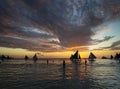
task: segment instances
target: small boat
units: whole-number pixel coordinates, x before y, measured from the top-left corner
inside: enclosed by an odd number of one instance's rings
[[[33,57],[33,61],[36,62],[38,59],[37,55],[35,54]]]
[[[78,52],[78,50],[77,50],[74,55],[71,55],[70,60],[74,63],[80,64],[81,60],[80,54]]]
[[[115,57],[114,58],[118,60],[120,59],[120,53],[116,53]]]
[[[90,60],[88,61],[95,61],[96,57],[91,51],[88,59]]]

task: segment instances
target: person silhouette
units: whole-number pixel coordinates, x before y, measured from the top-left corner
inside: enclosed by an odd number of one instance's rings
[[[65,60],[63,60],[63,69],[65,69],[66,65]]]
[[[87,65],[87,59],[85,59],[85,65]]]
[[[4,62],[5,57],[6,58],[3,54],[1,57],[2,62],[3,60]]]
[[[33,62],[34,60],[35,64],[38,59],[37,55],[35,54],[33,57]]]
[[[49,61],[47,58],[47,63],[48,65]]]
[[[27,56],[26,55],[24,59],[27,60],[30,58]]]

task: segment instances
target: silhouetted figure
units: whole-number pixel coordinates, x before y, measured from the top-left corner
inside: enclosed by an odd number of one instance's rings
[[[8,55],[6,59],[8,60],[11,59]]]
[[[119,59],[120,57],[118,53],[116,53],[115,58],[115,59]]]
[[[87,60],[85,58],[85,65],[87,65]]]
[[[33,57],[33,61],[36,62],[38,59],[36,53]]]
[[[63,68],[63,80],[67,79],[66,78],[66,70],[67,69]]]
[[[119,61],[120,59],[120,52],[118,55]]]
[[[118,54],[119,58],[119,64],[120,62],[120,53]]]
[[[49,60],[47,58],[47,64],[49,64]]]
[[[64,59],[63,62],[63,70],[66,66],[65,60]]]
[[[113,59],[113,56],[111,54],[110,59]]]
[[[3,55],[1,57],[2,62],[3,61],[4,61],[6,57]]]
[[[115,58],[115,59],[119,61],[120,64],[120,53],[116,53]]]
[[[119,64],[120,62],[120,54],[119,52],[118,56]]]
[[[28,56],[25,56],[24,60],[25,59],[26,62],[29,58]]]

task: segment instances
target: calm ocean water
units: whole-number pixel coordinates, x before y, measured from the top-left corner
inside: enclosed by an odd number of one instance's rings
[[[106,59],[99,59],[92,63],[88,63],[87,67],[86,65],[85,67],[84,63],[81,65],[75,65],[71,63],[71,61],[66,59],[66,67],[64,70],[62,64],[63,60],[61,59],[57,59],[55,60],[49,60],[49,62],[47,65],[46,60],[40,60],[35,63],[31,60],[26,61],[22,60],[11,60],[2,62],[2,64],[0,64],[0,89],[120,89],[120,63],[118,63],[118,61]]]

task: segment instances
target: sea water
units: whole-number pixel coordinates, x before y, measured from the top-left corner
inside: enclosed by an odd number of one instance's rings
[[[65,59],[66,65],[64,69],[63,66],[63,59],[53,59],[48,61],[48,65],[46,59],[39,60],[35,63],[31,60],[26,60],[28,61],[23,60],[19,60],[15,59],[17,60],[11,60],[5,61],[0,64],[0,89],[120,89],[120,64],[119,62],[115,60],[105,59],[96,59],[96,61],[92,62],[87,62],[87,65],[84,64],[84,60],[81,65],[75,64],[72,63],[69,59]]]

